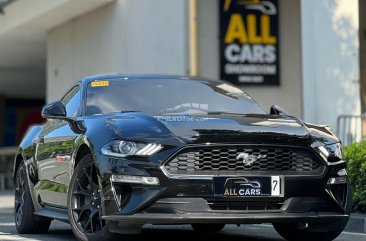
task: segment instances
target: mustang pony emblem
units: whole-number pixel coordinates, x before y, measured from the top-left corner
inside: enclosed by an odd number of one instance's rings
[[[243,152],[241,153],[240,153],[236,156],[236,160],[242,160],[243,164],[246,166],[250,166],[259,159],[264,158],[267,156],[265,155],[253,155]]]

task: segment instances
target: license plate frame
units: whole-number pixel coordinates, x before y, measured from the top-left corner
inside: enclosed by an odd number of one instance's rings
[[[234,198],[262,197],[284,197],[284,176],[244,176],[234,177],[222,176],[218,176],[213,178],[213,188],[215,197]]]

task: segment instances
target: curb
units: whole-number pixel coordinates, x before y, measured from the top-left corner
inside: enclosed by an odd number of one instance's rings
[[[350,218],[346,227],[344,230],[344,231],[356,233],[366,233],[366,214],[359,214],[353,213],[355,214],[351,214]]]

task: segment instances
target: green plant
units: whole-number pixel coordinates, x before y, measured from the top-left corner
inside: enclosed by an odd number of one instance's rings
[[[353,187],[353,195],[354,209],[357,211],[366,212],[366,140],[358,143],[354,143],[344,149],[344,154],[347,161],[347,167],[348,175]]]

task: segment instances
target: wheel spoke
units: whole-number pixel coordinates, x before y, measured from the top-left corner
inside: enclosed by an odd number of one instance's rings
[[[73,210],[77,212],[79,212],[78,218],[77,222],[80,222],[82,219],[83,215],[84,215],[88,212],[86,211],[91,211],[91,209],[90,205],[85,205],[79,208],[74,208]]]
[[[24,177],[20,178],[22,179],[21,182],[21,187],[24,188],[25,186],[25,181]]]
[[[87,178],[88,178],[89,182],[92,182],[92,178],[91,177],[89,173],[88,175],[88,171],[87,173],[86,168],[83,168],[83,171]]]
[[[93,218],[94,218],[94,217],[98,212],[98,210],[94,209],[92,209],[91,212],[90,217]]]
[[[72,193],[75,195],[79,195],[89,197],[91,196],[90,193],[83,190],[79,190],[81,191],[76,191]]]
[[[18,173],[19,181],[19,187],[20,187],[24,188],[25,184],[24,174],[24,170],[25,169],[21,168],[19,174]]]
[[[102,229],[103,226],[102,213],[100,209],[98,212],[99,214],[99,218],[100,226]]]
[[[92,182],[93,180],[92,181],[93,173],[93,165],[91,165],[90,168],[90,175],[89,175],[91,179]]]
[[[16,224],[20,225],[21,224],[23,215],[24,199],[26,184],[26,182],[24,168],[23,166],[20,166],[17,172],[15,187],[15,193],[14,191],[15,197],[14,204],[15,220]]]
[[[90,229],[89,229],[91,233],[93,233],[92,229],[92,225],[90,215],[87,222],[86,221],[85,229],[86,233],[88,230],[89,225],[90,227]]]
[[[93,219],[91,215],[89,218],[90,222],[89,220],[91,231],[91,233],[95,233],[94,232]]]
[[[21,192],[20,193],[24,191],[25,190],[21,187],[19,187],[15,188],[16,193],[17,192]]]
[[[98,222],[99,220],[100,229],[104,228],[103,227],[103,225],[101,211],[100,209],[94,209],[91,214],[90,216],[92,220],[95,220],[93,221]],[[95,225],[96,225],[98,224],[96,223],[92,223]],[[95,227],[97,230],[97,226]]]
[[[87,165],[83,168],[81,168],[76,179],[75,183],[73,184],[72,199],[72,209],[74,220],[81,231],[85,233],[89,233],[93,234],[99,232],[105,225],[103,225],[102,215],[100,206],[101,204],[101,199],[100,194],[98,191],[99,189],[97,173],[94,164]]]
[[[74,208],[73,209],[74,211],[85,212],[86,211],[91,209],[89,208],[91,208],[89,204],[84,205],[82,207]]]
[[[79,178],[78,177],[76,181],[77,181],[78,188],[82,191],[87,191],[87,189],[83,187],[81,183],[80,182]]]
[[[15,205],[17,209],[19,207],[17,206],[22,206],[23,205],[23,201],[21,200],[15,200]]]

